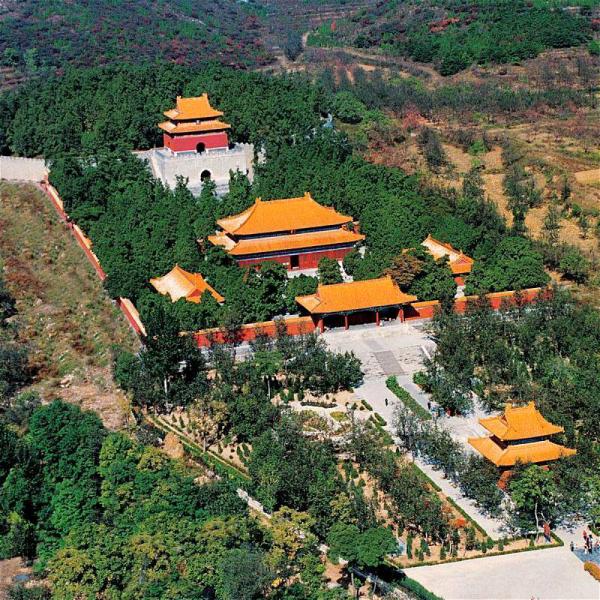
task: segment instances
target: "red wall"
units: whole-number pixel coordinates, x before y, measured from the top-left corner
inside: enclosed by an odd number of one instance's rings
[[[275,321],[266,321],[268,322],[253,323],[242,326],[236,339],[239,342],[245,342],[254,340],[258,335],[266,335],[273,338],[277,332],[277,325]],[[310,333],[315,330],[315,325],[311,317],[291,317],[283,320],[286,326],[287,333],[290,335],[298,335]],[[216,328],[212,329],[202,330],[195,333],[196,340],[199,347],[208,347],[214,343],[222,343],[226,340],[223,330]]]
[[[91,242],[83,233],[69,218],[63,208],[61,200],[55,188],[46,181],[40,183],[40,188],[44,191],[49,198],[60,219],[64,222],[85,254],[88,260],[96,272],[101,281],[106,280],[106,275],[101,266],[96,256],[91,249]],[[139,319],[139,314],[129,299],[119,298],[115,301],[130,325],[138,335],[145,335],[143,325]]]
[[[493,309],[497,310],[504,304],[514,305],[520,302],[527,304],[532,302],[537,299],[548,299],[553,291],[547,288],[532,288],[519,292],[511,291],[492,293],[485,295]],[[405,308],[405,317],[407,320],[418,319],[428,319],[433,317],[439,305],[439,301],[425,301],[421,302],[415,302]],[[477,299],[477,296],[465,296],[455,300],[454,307],[454,311],[459,314],[463,314],[466,310],[468,303]]]
[[[299,255],[299,265],[298,270],[305,269],[317,268],[319,262],[322,258],[327,257],[340,261],[354,248],[350,247],[341,249],[309,252]],[[289,255],[258,259],[237,259],[239,266],[252,266],[261,264],[263,262],[271,261],[280,263],[285,265],[288,270],[291,270]]]
[[[201,142],[205,144],[206,149],[224,148],[228,147],[229,143],[227,132],[218,132],[218,133],[181,136],[171,136],[165,133],[163,136],[164,146],[170,148],[173,152],[192,151],[196,151],[197,144]]]

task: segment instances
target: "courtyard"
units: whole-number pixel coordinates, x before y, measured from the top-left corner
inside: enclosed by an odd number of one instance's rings
[[[563,547],[518,553],[407,569],[406,574],[446,600],[542,599],[591,600],[600,599],[600,586],[583,568],[583,562],[568,548],[571,540],[578,546],[582,532],[575,533],[559,529],[558,534],[565,543]],[[354,327],[347,331],[337,329],[326,331],[323,336],[332,350],[354,352],[361,360],[365,376],[364,383],[354,390],[356,397],[369,403],[387,422],[386,429],[393,433],[393,410],[400,402],[387,387],[385,381],[388,376],[394,375],[402,387],[408,391],[418,403],[427,409],[428,397],[412,380],[413,374],[422,368],[424,358],[434,349],[434,343],[428,338],[425,322],[393,322],[381,327],[366,325]],[[471,500],[463,496],[457,486],[419,458],[414,461],[429,477],[495,540],[503,536],[503,523],[482,513]],[[469,448],[465,440],[471,436],[485,435],[485,431],[477,421],[484,413],[477,407],[473,414],[465,417],[442,417],[441,422],[453,437]]]
[[[600,585],[583,568],[583,564],[565,545],[564,547],[470,560],[433,566],[426,566],[407,569],[406,574],[446,600],[531,600],[597,600],[600,596]]]

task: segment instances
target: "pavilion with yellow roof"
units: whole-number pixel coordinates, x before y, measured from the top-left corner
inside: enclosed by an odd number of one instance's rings
[[[340,261],[365,237],[355,231],[352,217],[341,214],[331,207],[324,206],[315,201],[308,192],[301,197],[267,201],[257,198],[253,205],[241,213],[217,221],[220,230],[207,238],[213,245],[221,247],[242,266],[253,266],[265,261],[274,261],[285,265],[288,270],[307,269],[316,268],[323,257],[328,257]]]
[[[231,126],[219,119],[224,115],[221,111],[215,110],[210,104],[207,94],[205,93],[200,96],[185,98],[177,95],[175,108],[168,110],[163,113],[168,120],[159,124],[159,128],[163,130],[163,145],[174,153],[183,152],[194,152],[201,153],[206,150],[225,149],[229,147],[228,131]]]
[[[428,235],[421,245],[425,247],[433,257],[437,260],[445,256],[448,256],[448,263],[456,283],[460,285],[465,285],[464,277],[470,273],[474,263],[474,259],[466,255],[461,251],[456,250],[452,245],[440,241]]]
[[[576,453],[576,450],[564,447],[551,441],[550,436],[563,432],[564,428],[555,425],[547,421],[536,408],[534,402],[529,402],[526,406],[516,407],[511,404],[506,404],[504,413],[498,416],[479,419],[479,423],[492,434],[487,437],[469,438],[468,443],[487,459],[502,469],[508,469],[515,466],[518,462],[525,463],[545,464]]]
[[[373,321],[379,326],[381,318],[399,318],[403,320],[403,310],[405,305],[417,300],[416,296],[403,293],[390,277],[382,278],[344,283],[325,285],[319,285],[315,294],[296,297],[296,301],[305,312],[312,316],[320,330],[324,331],[326,325],[333,327],[343,325],[346,330],[351,323],[355,324]]]
[[[150,279],[151,284],[161,295],[169,295],[173,303],[182,298],[189,302],[200,303],[203,295],[206,291],[219,303],[223,303],[225,299],[208,284],[201,274],[197,273],[191,273],[183,269],[176,264],[174,268],[167,274],[159,278]]]

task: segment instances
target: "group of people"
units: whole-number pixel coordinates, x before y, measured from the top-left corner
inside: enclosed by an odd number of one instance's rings
[[[591,554],[595,552],[600,552],[600,538],[596,537],[592,533],[585,529],[584,528],[583,535],[583,549],[585,554]],[[575,551],[575,545],[572,540],[570,546],[571,551]]]

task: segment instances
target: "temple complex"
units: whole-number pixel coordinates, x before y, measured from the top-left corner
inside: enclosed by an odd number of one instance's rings
[[[225,299],[208,284],[201,274],[188,272],[177,265],[167,274],[159,278],[150,279],[151,284],[161,295],[169,295],[172,301],[175,302],[182,298],[189,302],[200,303],[205,292],[209,292],[218,303],[223,303]]]
[[[428,235],[422,244],[436,260],[441,258],[447,256],[449,260],[449,266],[455,280],[458,285],[465,285],[464,277],[470,273],[474,262],[472,258],[457,250],[449,244],[441,242]]]
[[[176,100],[176,107],[163,113],[168,120],[159,124],[159,128],[163,130],[163,137],[164,147],[174,152],[194,152],[201,153],[207,150],[228,148],[229,144],[228,131],[232,126],[221,121],[222,112],[214,109],[210,104],[206,92],[198,97],[185,98],[178,96]]]
[[[416,296],[404,294],[389,276],[382,278],[344,283],[325,285],[319,285],[316,294],[295,297],[296,301],[305,313],[309,314],[323,333],[326,327],[336,327],[343,326],[347,330],[351,324],[360,324],[374,321],[378,326],[382,319],[397,319],[404,320],[404,306],[417,300]]]
[[[218,220],[219,231],[208,238],[213,245],[220,246],[242,266],[256,265],[264,261],[275,261],[285,265],[288,270],[314,269],[324,256],[340,261],[366,236],[357,233],[351,217],[341,214],[331,207],[324,206],[315,201],[308,192],[303,197],[266,201],[257,198],[251,207],[239,214]]]
[[[154,176],[170,188],[175,188],[179,176],[187,181],[187,187],[196,195],[200,193],[203,184],[209,180],[215,182],[217,194],[223,194],[228,191],[230,172],[238,171],[246,175],[252,181],[253,175],[254,147],[250,144],[232,144],[229,135],[232,126],[222,120],[223,113],[211,106],[207,93],[196,97],[177,97],[175,106],[163,113],[167,119],[157,125],[162,130],[164,147],[135,153],[147,162]]]
[[[472,438],[468,439],[469,444],[496,466],[505,469],[513,467],[517,462],[543,464],[568,456],[574,455],[577,451],[552,442],[549,438],[553,435],[562,433],[564,429],[547,421],[536,408],[534,402],[529,402],[526,406],[516,407],[511,404],[506,404],[504,413],[498,416],[479,419],[479,423],[492,434],[488,437]]]

